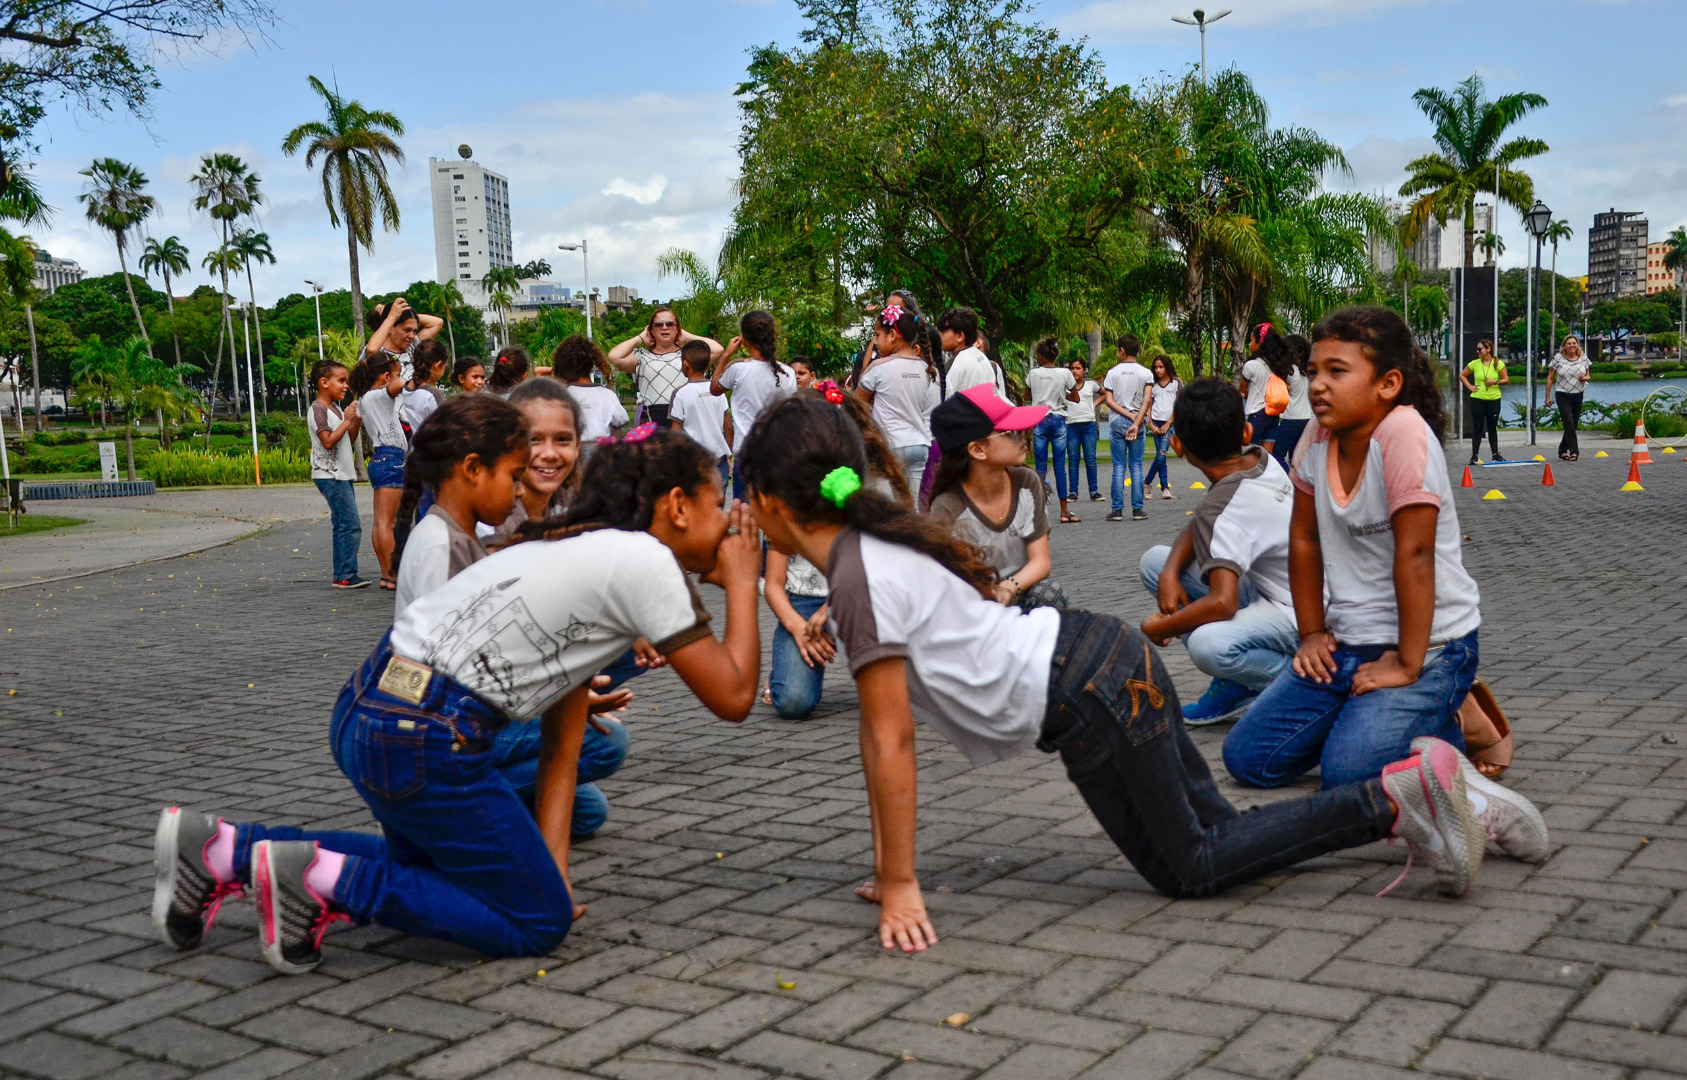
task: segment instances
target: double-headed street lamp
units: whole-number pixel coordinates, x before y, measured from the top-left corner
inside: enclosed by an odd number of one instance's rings
[[[585,286],[584,305],[586,316],[588,340],[592,338],[592,303],[589,279],[589,261],[588,242],[584,237],[580,242],[559,244],[558,249],[564,251],[581,251],[583,263],[583,274]]]
[[[1203,86],[1207,81],[1205,38],[1206,27],[1231,13],[1233,9],[1226,9],[1209,17],[1203,9],[1193,9],[1192,18],[1172,16],[1173,21],[1184,25],[1197,26],[1200,32],[1201,42],[1201,73]]]
[[[324,352],[320,310],[320,297],[324,291],[321,285],[309,279],[305,279],[305,283],[312,287],[315,303],[317,338],[319,350],[319,361],[325,359]]]
[[[1526,308],[1526,380],[1528,403],[1526,412],[1529,442],[1533,446],[1536,441],[1534,381],[1535,361],[1535,339],[1537,327],[1536,305],[1538,301],[1538,280],[1544,240],[1552,219],[1550,209],[1538,198],[1523,218],[1527,233],[1535,240],[1535,258],[1528,284]]]

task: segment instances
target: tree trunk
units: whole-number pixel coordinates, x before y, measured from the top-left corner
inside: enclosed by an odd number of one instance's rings
[[[37,432],[44,430],[41,399],[41,383],[37,342],[33,320],[32,305],[26,303],[26,318],[30,337],[30,341],[34,395],[35,427]]]
[[[1202,351],[1202,316],[1204,312],[1205,290],[1204,276],[1196,259],[1190,256],[1186,263],[1186,294],[1184,300],[1185,324],[1183,328],[1194,377],[1201,377],[1205,367]]]
[[[170,448],[171,440],[171,435],[167,427],[163,411],[161,407],[157,409],[157,418],[159,439],[161,448],[166,450]]]
[[[126,259],[123,245],[120,241],[117,245],[121,271],[124,278],[127,292],[142,337],[147,343],[149,357],[151,354],[150,341],[138,303],[132,286],[132,282],[126,266]]]
[[[1102,333],[1099,326],[1086,331],[1084,335],[1087,347],[1089,368],[1093,370],[1098,362],[1101,354],[1102,346]]]
[[[220,273],[222,292],[221,302],[224,327],[228,338],[231,369],[232,402],[236,421],[242,420],[242,412],[240,402],[238,349],[233,335],[229,301],[227,272],[225,267]]]
[[[133,440],[134,419],[132,405],[126,405],[125,414],[125,442],[127,479],[132,482],[136,480]]]
[[[454,362],[457,354],[454,337],[454,328],[449,306],[446,309],[446,319],[448,331],[448,338]]]
[[[206,413],[206,426],[204,438],[205,449],[209,451],[214,418],[215,396],[218,391],[218,385],[223,354],[224,335],[219,327],[216,359],[214,364]]]
[[[361,358],[364,339],[364,307],[361,287],[356,236],[348,220],[347,224],[348,244],[349,278],[352,305],[353,331],[358,343],[358,353]]]
[[[169,313],[173,317],[174,313],[172,287],[169,271],[164,269],[163,274],[166,291],[167,302]],[[182,360],[179,337],[172,322],[172,336],[177,366],[181,366]]]
[[[264,370],[261,335],[261,327],[258,310],[255,301],[255,290],[248,260],[247,271],[249,290],[249,300],[252,310],[253,323],[257,349],[257,374],[259,391],[262,396],[262,410],[267,416],[268,406],[267,376]]]

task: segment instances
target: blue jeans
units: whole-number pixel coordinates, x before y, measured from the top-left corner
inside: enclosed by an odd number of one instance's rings
[[[824,667],[811,667],[804,658],[795,638],[781,623],[775,626],[772,642],[769,687],[775,710],[780,717],[790,719],[803,718],[812,713],[821,699]],[[827,598],[787,594],[787,598],[797,613],[805,619],[810,618],[826,604]]]
[[[1058,498],[1064,500],[1069,497],[1067,469],[1067,432],[1064,418],[1050,413],[1033,430],[1033,451],[1036,474],[1045,481],[1051,455]]]
[[[1245,575],[1238,581],[1238,610],[1230,619],[1201,625],[1183,637],[1194,666],[1206,674],[1240,683],[1255,691],[1263,690],[1288,668],[1299,645],[1298,629],[1293,610],[1260,595]],[[1140,560],[1140,573],[1143,584],[1150,594],[1155,594],[1171,547],[1159,544],[1146,550]],[[1209,594],[1209,586],[1197,577],[1192,565],[1186,565],[1179,578],[1191,602]]]
[[[583,737],[577,769],[577,785],[571,821],[571,834],[574,839],[584,839],[594,834],[608,821],[609,801],[595,782],[613,775],[625,761],[631,739],[624,725],[612,718],[600,717],[596,720],[608,730],[606,734],[589,722]],[[535,806],[541,733],[540,721],[512,722],[495,737],[492,749],[493,763],[529,808]]]
[[[1149,467],[1143,481],[1146,496],[1146,489],[1151,488],[1157,474],[1161,488],[1169,488],[1169,451],[1170,437],[1174,428],[1169,426],[1166,433],[1153,433],[1156,452],[1155,460]]]
[[[333,581],[347,581],[357,576],[359,550],[361,539],[361,522],[355,499],[352,480],[319,479],[313,481],[327,502],[331,513]]]
[[[1051,665],[1046,711],[1038,748],[1060,753],[1068,774],[1101,825],[1139,874],[1156,890],[1173,897],[1204,897],[1319,855],[1368,843],[1389,836],[1395,816],[1379,778],[1239,812],[1222,797],[1200,752],[1187,735],[1176,691],[1158,653],[1140,632],[1112,618],[1079,611],[1063,612]]]
[[[723,492],[728,492],[732,490],[732,476],[731,459],[729,455],[722,455],[717,459],[716,466],[721,480]]]
[[[379,690],[378,682],[391,651],[385,638],[340,692],[328,735],[335,760],[382,827],[383,835],[239,824],[234,861],[237,877],[250,880],[250,846],[260,840],[313,840],[348,857],[334,890],[334,901],[357,921],[455,942],[497,956],[542,955],[558,946],[571,928],[572,907],[568,890],[532,814],[495,762],[494,745],[506,719],[452,680],[436,673],[415,705]]]
[[[1375,690],[1357,697],[1351,694],[1352,677],[1360,664],[1374,660],[1393,646],[1375,645],[1338,648],[1335,653],[1336,673],[1331,684],[1318,684],[1286,669],[1255,701],[1225,739],[1223,754],[1227,769],[1239,782],[1260,788],[1285,785],[1318,765],[1324,789],[1378,777],[1385,766],[1408,756],[1410,741],[1421,736],[1436,736],[1463,750],[1464,743],[1456,712],[1473,685],[1478,663],[1478,633],[1474,631],[1428,653],[1417,681],[1409,686]]]
[[[1290,460],[1293,453],[1310,421],[1306,419],[1279,419],[1274,438],[1273,455],[1286,470],[1290,467]]]
[[[1099,489],[1097,470],[1097,454],[1099,439],[1099,427],[1095,421],[1068,422],[1067,427],[1068,474],[1068,487],[1071,497],[1076,498],[1079,492],[1079,468],[1081,463],[1086,467],[1089,490],[1093,496]]]
[[[1131,424],[1128,420],[1115,415],[1110,424],[1110,451],[1112,462],[1111,508],[1114,513],[1122,512],[1124,505],[1124,493],[1127,470],[1130,481],[1132,510],[1143,510],[1144,480],[1143,467],[1145,444],[1144,428],[1140,428],[1136,439],[1130,440],[1125,436]]]
[[[1270,415],[1262,409],[1246,417],[1252,427],[1250,443],[1254,445],[1262,445],[1266,441],[1275,439],[1277,429],[1280,422],[1280,415]]]

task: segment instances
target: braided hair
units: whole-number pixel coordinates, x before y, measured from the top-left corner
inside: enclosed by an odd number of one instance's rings
[[[650,527],[657,503],[677,487],[691,497],[719,478],[714,457],[684,432],[658,428],[639,440],[600,443],[584,465],[580,491],[561,516],[523,523],[515,540],[558,540],[601,529],[644,531]]]
[[[756,310],[747,313],[740,319],[740,335],[746,344],[753,347],[758,355],[769,364],[777,384],[783,372],[777,360],[777,333],[773,316],[766,311]]]
[[[490,394],[466,394],[446,401],[415,431],[413,444],[405,463],[405,483],[396,518],[392,565],[399,566],[423,490],[438,491],[439,485],[449,478],[458,464],[473,454],[489,468],[497,459],[527,444],[528,424],[522,410]]]

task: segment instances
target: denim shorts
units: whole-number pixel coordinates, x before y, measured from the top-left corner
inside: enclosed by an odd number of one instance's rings
[[[405,451],[401,448],[389,446],[376,447],[367,467],[372,486],[377,489],[388,488],[402,488],[404,484],[404,475]]]

